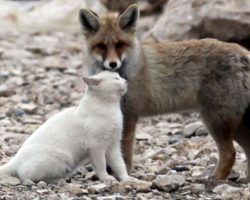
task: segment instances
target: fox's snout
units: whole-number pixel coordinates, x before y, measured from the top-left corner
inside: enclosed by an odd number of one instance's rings
[[[120,60],[116,59],[118,60],[112,61],[108,61],[107,59],[104,63],[104,66],[109,69],[115,69],[113,70],[120,68],[121,64]]]
[[[121,62],[119,57],[118,54],[115,49],[111,48],[107,48],[106,57],[105,59],[104,57],[104,67],[108,69],[115,70],[121,67]]]

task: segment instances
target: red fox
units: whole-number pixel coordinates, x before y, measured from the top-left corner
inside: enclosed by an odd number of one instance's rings
[[[219,161],[214,173],[214,177],[222,179],[226,179],[230,172],[235,160],[235,149],[233,144],[233,140],[237,141],[245,151],[248,162],[248,180],[250,180],[250,65],[249,52],[242,47],[236,44],[222,42],[214,39],[191,40],[176,42],[165,42],[154,44],[142,44],[135,38],[136,26],[139,16],[139,11],[137,5],[131,5],[124,12],[119,15],[110,13],[104,16],[99,16],[95,13],[86,9],[81,9],[79,14],[81,26],[86,40],[86,56],[87,64],[85,67],[91,75],[104,70],[117,71],[120,75],[128,80],[128,91],[123,103],[124,127],[122,144],[124,157],[128,170],[132,168],[132,158],[135,133],[135,128],[138,117],[188,110],[198,111],[217,145],[219,154]]]

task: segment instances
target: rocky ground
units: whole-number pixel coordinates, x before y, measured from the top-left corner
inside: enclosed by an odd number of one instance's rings
[[[214,142],[205,129],[196,113],[186,113],[182,114],[174,114],[141,119],[137,127],[135,158],[135,165],[132,175],[142,181],[123,184],[106,185],[95,179],[93,169],[89,166],[80,168],[72,178],[67,180],[62,180],[57,184],[48,184],[42,181],[35,185],[23,186],[17,178],[0,176],[0,199],[37,199],[66,199],[83,200],[87,199],[110,200],[136,199],[140,200],[149,199],[232,199],[250,199],[249,185],[240,183],[240,179],[245,177],[246,159],[240,147],[236,143],[237,151],[237,160],[233,171],[228,181],[219,181],[211,179],[209,177],[218,160],[217,150]],[[60,110],[78,103],[83,94],[84,86],[81,80],[83,60],[82,46],[83,42],[81,35],[58,32],[51,34],[20,34],[16,33],[0,34],[0,164],[7,162],[16,152],[20,146],[31,133],[49,117]]]

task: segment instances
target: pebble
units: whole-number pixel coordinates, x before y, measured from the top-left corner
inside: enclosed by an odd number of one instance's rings
[[[88,191],[90,194],[94,194],[98,193],[103,192],[107,189],[107,185],[103,183],[101,183],[99,184],[93,185],[88,187]]]
[[[0,178],[0,184],[10,185],[15,186],[21,184],[20,180],[18,178],[10,176],[5,175],[1,175]]]
[[[45,188],[47,185],[47,183],[43,181],[39,181],[37,184],[38,188]]]
[[[174,168],[174,170],[178,171],[176,172],[189,171],[189,168],[185,166],[181,165],[176,165]]]
[[[201,169],[197,169],[193,171],[191,175],[191,176],[195,178],[199,178],[203,176],[203,170]]]
[[[37,108],[38,108],[36,104],[32,103],[26,103],[28,104],[23,103],[21,104],[19,104],[18,107],[24,111],[29,114],[34,114],[36,112]]]
[[[180,139],[176,137],[173,137],[169,139],[168,142],[169,145],[174,144],[180,141]]]
[[[231,190],[225,193],[211,193],[212,188],[207,184],[203,185],[195,182],[196,176],[206,179],[212,172],[218,160],[218,153],[213,139],[209,136],[197,113],[186,112],[183,114],[160,115],[140,119],[137,124],[134,154],[135,162],[131,175],[142,181],[149,181],[144,185],[128,184],[120,185],[114,193],[112,186],[105,186],[97,191],[90,188],[101,183],[95,179],[93,168],[88,167],[89,172],[79,173],[74,174],[72,178],[68,179],[69,184],[63,179],[57,184],[46,184],[42,182],[27,187],[22,184],[15,185],[7,184],[0,184],[0,199],[37,199],[88,200],[100,198],[113,199],[135,199],[140,200],[152,199],[156,200],[173,199],[187,199],[191,200],[232,198],[245,200],[249,199],[249,185],[238,183],[232,183],[237,190]],[[48,34],[38,32],[30,34],[15,33],[4,36],[0,33],[0,86],[8,92],[0,96],[0,166],[13,157],[25,139],[38,127],[53,114],[67,107],[77,105],[83,95],[84,87],[81,78],[86,62],[83,58],[84,43],[81,33],[73,34],[66,32],[52,32]],[[168,178],[169,174],[178,174],[186,180],[183,186],[175,187],[175,183],[167,187],[169,191],[154,189],[152,182],[157,180],[162,175]],[[246,175],[246,157],[242,150],[236,148],[237,156],[234,167],[243,179]],[[192,134],[200,137],[184,137],[184,127],[197,122],[201,125]],[[27,107],[25,109],[18,107],[21,104],[30,105],[34,104],[38,108]],[[214,180],[210,183],[214,186],[222,183]],[[230,180],[236,180],[237,176],[233,178],[229,177]],[[185,167],[189,167],[190,171],[185,171]],[[11,109],[11,115],[6,114]],[[79,78],[79,83],[75,82]],[[188,190],[184,191],[185,186]],[[22,138],[13,136],[22,136]]]
[[[13,91],[5,85],[0,85],[0,97],[8,97],[12,95],[13,93]]]
[[[67,184],[69,185],[67,186],[70,193],[78,196],[84,194],[84,192],[87,192],[82,190],[80,185],[78,185],[70,183],[71,184]]]
[[[190,123],[184,126],[184,128],[183,132],[185,137],[189,138],[196,135],[196,132],[198,129],[199,128],[204,125],[203,124],[201,121],[195,121],[197,122]]]
[[[248,199],[250,194],[249,188],[246,188],[234,187],[227,184],[223,184],[216,186],[213,190],[213,192],[221,196],[222,199]]]
[[[171,192],[177,190],[177,189],[185,184],[185,180],[183,176],[179,175],[159,175],[153,182],[153,187],[161,191]]]
[[[25,114],[25,111],[24,110],[20,108],[17,108],[13,111],[15,111],[15,115],[18,117],[19,117]]]
[[[150,134],[144,133],[139,133],[137,134],[136,135],[136,139],[139,140],[148,140],[148,141],[152,140],[152,136],[148,135]]]
[[[141,191],[139,192],[145,191],[143,192],[148,191],[149,191],[152,185],[152,183],[150,182],[145,181],[134,178],[130,177],[132,178],[130,178],[127,180],[121,182],[120,185],[120,186],[124,187],[122,186],[129,186],[135,189],[137,190],[135,191]]]
[[[204,127],[206,126],[201,126],[197,128],[195,132],[196,136],[207,136],[208,134],[208,130]]]
[[[127,198],[127,197],[117,194],[113,194],[115,195],[104,196],[95,198],[98,200],[126,200]]]
[[[191,192],[195,194],[197,194],[205,192],[205,185],[203,184],[192,184],[191,187]]]

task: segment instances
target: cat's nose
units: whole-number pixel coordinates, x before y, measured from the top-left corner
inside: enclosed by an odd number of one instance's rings
[[[115,68],[117,67],[117,63],[113,61],[109,63],[110,67],[114,69]]]

